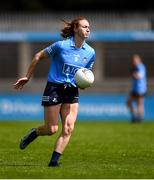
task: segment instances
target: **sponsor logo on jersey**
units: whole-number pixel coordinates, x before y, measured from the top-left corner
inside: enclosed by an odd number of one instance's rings
[[[80,68],[82,67],[70,64],[65,63],[63,67],[63,72],[62,70],[63,74],[74,76],[76,71]]]

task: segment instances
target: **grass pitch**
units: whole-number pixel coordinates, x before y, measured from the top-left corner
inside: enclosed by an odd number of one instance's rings
[[[47,167],[55,141],[59,133],[50,137],[40,137],[37,139],[24,150],[19,150],[19,143],[21,138],[30,128],[35,127],[41,124],[38,120],[37,122],[0,122],[0,178],[7,179],[5,178],[20,179],[54,179],[58,178],[65,179],[95,179],[99,178],[104,179],[118,178],[127,179],[143,178],[145,179],[154,178],[154,122],[146,122],[139,124],[131,124],[128,122],[83,122],[79,121],[77,122],[70,142],[60,160],[62,163],[61,167],[55,168]]]

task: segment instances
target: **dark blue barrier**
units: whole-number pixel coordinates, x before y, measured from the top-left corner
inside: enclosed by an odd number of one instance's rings
[[[127,96],[125,95],[120,95],[122,96],[116,95],[82,95],[81,93],[80,99],[80,103],[79,110],[78,119],[83,120],[122,120],[126,121],[130,119],[130,115],[127,108],[125,103],[126,101]],[[13,95],[3,94],[1,95],[0,96],[0,120],[39,120],[43,119],[43,109],[41,105],[41,95],[22,94],[18,95]],[[154,96],[149,96],[151,97],[146,97],[145,102],[145,119],[148,120],[154,120],[154,113],[153,109],[154,105]]]

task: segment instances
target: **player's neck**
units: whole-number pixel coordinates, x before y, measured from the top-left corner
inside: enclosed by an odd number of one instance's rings
[[[81,37],[76,36],[74,39],[75,47],[77,48],[81,48],[85,42],[85,39],[79,38]]]

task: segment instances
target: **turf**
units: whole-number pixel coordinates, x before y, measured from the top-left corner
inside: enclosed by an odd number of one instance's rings
[[[83,122],[79,121],[77,122],[70,142],[61,158],[61,166],[57,168],[53,168],[47,167],[51,154],[56,137],[57,138],[58,134],[51,137],[40,137],[31,144],[24,150],[19,150],[19,145],[20,139],[30,128],[35,127],[41,124],[38,120],[37,122],[0,122],[0,178],[9,179],[9,178],[16,179],[61,179],[95,179],[99,178],[104,179],[120,178],[125,179],[138,179],[136,178],[145,179],[154,178],[154,122],[146,122],[139,124],[131,124],[128,122]]]

